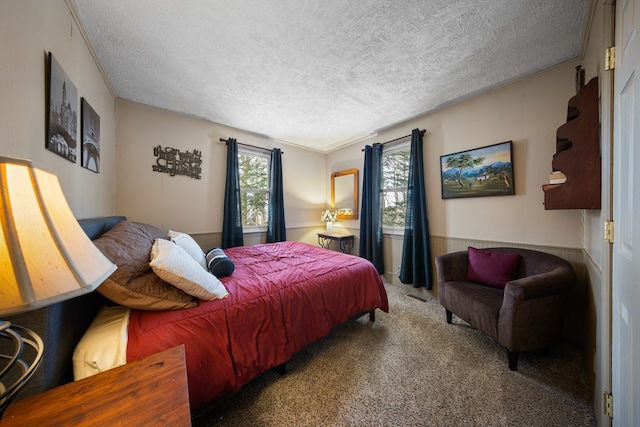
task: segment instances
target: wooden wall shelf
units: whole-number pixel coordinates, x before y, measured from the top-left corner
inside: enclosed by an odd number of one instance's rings
[[[553,171],[562,171],[566,176],[566,182],[559,184],[547,184],[543,185],[545,209],[601,209],[601,168],[598,78],[594,77],[591,81],[580,90],[578,94],[571,98],[568,103],[567,123],[558,128],[557,133],[556,152],[553,157],[552,164]]]

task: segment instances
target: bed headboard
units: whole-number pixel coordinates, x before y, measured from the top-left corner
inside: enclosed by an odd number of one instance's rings
[[[41,337],[44,343],[44,355],[40,366],[32,378],[15,399],[19,399],[42,392],[73,380],[72,355],[75,347],[104,302],[103,296],[96,292],[92,292],[79,297],[17,315],[6,318],[11,323],[31,329]],[[85,233],[93,240],[97,238],[116,224],[126,218],[122,216],[110,216],[106,217],[78,220]]]

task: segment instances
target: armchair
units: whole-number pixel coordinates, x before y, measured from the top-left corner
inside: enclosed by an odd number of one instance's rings
[[[566,302],[571,289],[576,283],[576,276],[572,267],[566,260],[550,254],[532,250],[504,247],[481,250],[470,247],[468,251],[457,252],[435,257],[440,304],[445,308],[447,323],[452,324],[452,313],[467,322],[474,328],[491,338],[507,350],[509,370],[516,371],[520,352],[549,348],[561,339]],[[499,284],[480,284],[468,279],[476,279],[470,261],[481,255],[487,263],[492,257],[505,258],[503,254],[518,254],[510,256],[516,259],[512,277],[506,278],[503,289]],[[486,268],[491,264],[485,264],[484,272],[489,275],[493,274],[493,268]]]

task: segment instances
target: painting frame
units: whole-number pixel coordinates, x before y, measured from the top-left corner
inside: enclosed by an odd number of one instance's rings
[[[453,153],[440,156],[440,174],[442,199],[449,199],[473,197],[515,195],[513,159],[513,140],[499,143]]]
[[[81,166],[94,172],[99,174],[100,166],[100,117],[83,96],[81,99],[81,133],[82,137],[81,152]]]
[[[47,76],[46,83],[46,127],[45,148],[50,151],[76,164],[78,146],[77,142],[78,134],[78,90],[51,52],[48,52],[46,63]]]

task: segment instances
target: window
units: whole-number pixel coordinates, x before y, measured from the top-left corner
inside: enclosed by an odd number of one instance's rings
[[[269,183],[270,156],[249,151],[239,149],[238,154],[240,187],[241,193],[242,223],[243,227],[266,227],[268,219]]]
[[[383,227],[399,228],[404,227],[406,208],[407,189],[410,152],[410,144],[404,144],[399,146],[383,151],[382,160],[382,221]]]

